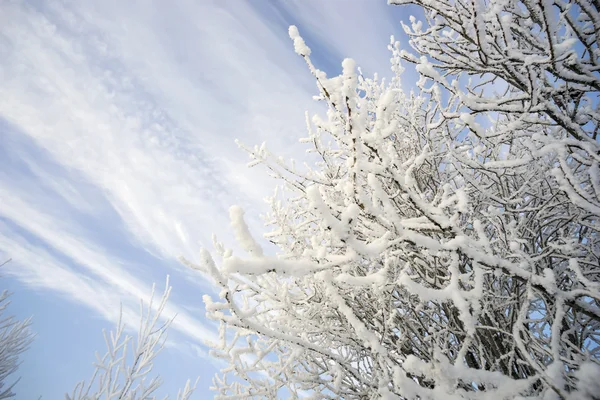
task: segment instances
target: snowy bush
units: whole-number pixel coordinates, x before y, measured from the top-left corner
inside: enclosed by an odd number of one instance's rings
[[[14,386],[18,383],[18,379],[11,383],[9,381],[17,370],[20,364],[19,357],[25,350],[27,350],[33,339],[33,334],[30,329],[31,322],[30,318],[20,321],[13,316],[8,316],[4,314],[10,302],[9,298],[11,294],[7,291],[3,291],[0,295],[0,399],[14,398],[17,395],[13,392]]]
[[[426,22],[414,19],[404,28],[411,39],[412,53],[391,44],[393,78],[388,82],[363,76],[350,59],[343,61],[343,74],[331,79],[312,65],[310,51],[294,26],[289,29],[297,53],[304,58],[316,81],[320,100],[328,104],[327,114],[308,121],[308,136],[302,140],[320,161],[300,171],[269,152],[265,145],[248,149],[252,165],[263,164],[283,183],[271,200],[267,223],[274,228],[265,236],[280,249],[277,257],[266,254],[245,224],[241,208],[231,208],[232,228],[247,257],[241,258],[215,240],[217,260],[203,249],[201,263],[189,265],[208,274],[221,289],[220,299],[205,298],[208,317],[221,322],[221,342],[212,344],[213,354],[229,364],[213,381],[218,398],[473,399],[600,399],[600,252],[598,239],[600,208],[600,116],[597,97],[600,90],[600,18],[598,1],[435,0],[413,1],[393,0],[394,4],[415,3],[426,11]],[[404,93],[400,86],[401,62],[414,63],[420,75],[417,92]]]
[[[161,376],[150,377],[153,369],[155,359],[163,349],[166,343],[168,329],[174,319],[164,321],[163,313],[170,295],[169,277],[167,275],[166,288],[157,305],[154,303],[155,285],[153,285],[149,303],[145,308],[142,301],[140,305],[140,318],[136,338],[124,333],[128,327],[123,319],[122,310],[115,330],[110,332],[103,331],[107,351],[102,357],[97,352],[94,372],[89,382],[79,381],[70,394],[65,395],[66,400],[155,400],[157,391],[163,382]],[[189,379],[183,388],[178,391],[176,400],[189,400],[196,387]]]

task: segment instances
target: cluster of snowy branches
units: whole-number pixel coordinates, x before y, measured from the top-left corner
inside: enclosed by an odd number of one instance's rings
[[[218,398],[475,399],[591,399],[600,397],[600,159],[598,95],[600,91],[600,6],[597,0],[391,0],[395,4],[413,3],[423,8],[427,19],[405,25],[413,52],[391,45],[393,78],[389,82],[363,76],[350,59],[343,61],[343,74],[330,78],[311,64],[310,51],[294,26],[289,29],[297,53],[303,57],[315,78],[321,99],[328,107],[326,115],[307,118],[308,136],[302,140],[320,161],[301,170],[270,153],[265,146],[247,148],[254,164],[263,164],[283,183],[271,201],[268,239],[280,249],[278,256],[268,256],[250,233],[239,207],[230,209],[236,239],[249,256],[241,259],[215,240],[216,258],[203,249],[201,263],[188,265],[206,272],[221,289],[219,300],[205,297],[208,317],[221,322],[221,342],[212,344],[213,354],[229,364],[213,381]],[[400,79],[403,62],[414,63],[420,76],[417,92],[404,93]]]
[[[127,327],[123,319],[122,310],[115,330],[110,332],[103,331],[107,351],[104,355],[96,354],[95,370],[89,382],[82,381],[77,384],[70,394],[65,395],[66,400],[156,400],[156,392],[163,382],[159,375],[151,377],[155,360],[166,344],[168,329],[174,319],[164,321],[163,313],[171,291],[168,276],[165,290],[158,303],[154,304],[155,289],[153,284],[150,300],[146,307],[141,302],[140,307],[140,319],[136,338],[124,333]],[[188,380],[183,388],[177,394],[177,400],[189,400],[197,386]]]
[[[10,303],[9,298],[11,294],[7,291],[3,291],[0,295],[0,399],[14,398],[16,395],[13,390],[19,379],[15,379],[12,383],[9,382],[20,365],[19,356],[28,348],[32,341],[33,335],[30,329],[31,319],[18,320],[13,316],[9,316],[5,314],[7,308]]]

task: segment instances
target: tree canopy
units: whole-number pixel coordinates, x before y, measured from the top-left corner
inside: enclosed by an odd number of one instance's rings
[[[241,208],[230,209],[233,231],[247,257],[240,257],[215,240],[215,252],[204,250],[199,264],[186,263],[210,276],[221,290],[218,300],[205,296],[208,317],[221,322],[221,342],[212,344],[214,354],[229,365],[213,380],[217,398],[476,399],[597,399],[600,394],[600,251],[598,238],[600,209],[600,112],[598,98],[600,90],[600,6],[597,0],[414,0],[391,0],[392,5],[415,4],[425,10],[425,21],[412,18],[404,27],[412,48],[403,50],[393,39],[390,47],[393,77],[389,82],[364,76],[351,59],[345,59],[341,76],[329,77],[312,64],[309,49],[294,26],[289,30],[296,52],[304,59],[316,82],[319,100],[327,104],[327,113],[307,119],[307,137],[301,139],[320,161],[302,170],[270,153],[266,146],[247,147],[253,165],[264,164],[281,182],[265,221],[273,229],[265,236],[280,249],[276,256],[266,255],[245,224]],[[420,76],[417,90],[406,93],[401,86],[403,63],[413,63]]]

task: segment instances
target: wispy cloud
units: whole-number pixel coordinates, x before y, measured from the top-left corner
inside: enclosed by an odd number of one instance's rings
[[[110,320],[117,319],[120,303],[124,304],[124,311],[129,321],[136,321],[137,307],[141,298],[148,303],[150,291],[148,283],[133,276],[128,270],[126,262],[110,255],[109,251],[87,241],[85,233],[75,227],[66,215],[56,215],[55,210],[47,207],[42,214],[36,208],[43,208],[48,203],[37,199],[45,199],[34,191],[26,193],[13,186],[10,192],[0,186],[1,209],[0,215],[26,232],[29,240],[4,223],[0,227],[0,249],[10,249],[9,255],[18,262],[18,268],[11,268],[7,270],[26,283],[32,286],[55,290],[73,300],[97,310],[100,314]],[[207,328],[179,307],[170,304],[165,311],[165,317],[177,316],[174,328],[194,340],[200,342],[204,339],[212,339],[215,335],[213,330]],[[52,253],[38,245],[32,244],[34,240],[51,245]],[[80,266],[72,269],[68,264]]]
[[[200,245],[209,245],[212,232],[228,235],[227,206],[239,202],[258,209],[266,188],[265,179],[247,180],[241,170],[246,158],[232,143],[235,135],[253,143],[273,136],[278,145],[292,139],[274,134],[287,123],[288,114],[271,119],[266,116],[276,114],[268,105],[283,109],[304,91],[279,67],[263,62],[263,66],[245,67],[252,59],[251,43],[240,41],[243,36],[221,38],[199,34],[203,39],[196,54],[187,62],[178,57],[176,45],[163,39],[151,16],[141,13],[136,20],[124,9],[70,10],[56,3],[41,11],[17,2],[7,6],[8,17],[0,43],[4,59],[0,66],[0,113],[13,129],[4,128],[3,136],[17,154],[21,165],[11,170],[5,165],[0,193],[2,217],[26,233],[16,242],[5,224],[2,248],[14,258],[16,277],[31,285],[53,289],[91,307],[107,318],[114,320],[119,300],[130,306],[147,295],[153,273],[132,275],[135,264],[112,255],[113,249],[105,247],[112,233],[139,244],[156,256],[170,261],[181,255],[192,258]],[[195,340],[214,335],[208,328],[175,305],[170,312],[178,314],[175,327]],[[260,92],[261,83],[253,74],[258,71],[273,78],[272,83],[286,86],[284,99],[266,101],[274,93]],[[117,216],[112,230],[98,223],[105,236],[92,232],[82,215],[96,220],[103,215]],[[201,76],[206,58],[221,66],[215,73],[230,72],[231,79],[210,75],[196,81],[193,69]],[[185,22],[201,12],[192,8],[172,18]],[[81,189],[90,186],[97,197],[91,205]],[[51,248],[50,252],[28,243],[33,239]],[[236,29],[235,22],[225,12],[222,19]],[[23,134],[29,147],[22,150]],[[114,11],[122,13],[107,21]],[[27,254],[36,253],[36,263]]]

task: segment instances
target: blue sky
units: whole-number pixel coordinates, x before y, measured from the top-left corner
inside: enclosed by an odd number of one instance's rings
[[[170,274],[173,291],[167,315],[179,314],[170,332],[170,345],[159,358],[156,369],[167,381],[160,393],[173,393],[189,378],[201,377],[196,398],[205,398],[216,366],[206,355],[203,339],[215,337],[215,326],[204,318],[202,295],[213,290],[202,276],[179,265],[179,255],[196,261],[200,246],[211,247],[211,234],[232,246],[227,210],[233,203],[244,207],[252,231],[263,233],[259,216],[265,209],[262,199],[271,194],[275,183],[258,168],[246,169],[247,156],[233,144],[236,138],[251,146],[266,141],[270,149],[286,157],[302,158],[303,149],[297,140],[304,135],[304,111],[315,112],[320,106],[312,101],[316,87],[301,58],[295,54],[286,29],[295,23],[313,51],[313,62],[331,75],[340,71],[341,59],[352,56],[367,74],[389,75],[387,44],[391,33],[403,41],[399,19],[407,20],[410,9],[387,6],[385,1],[210,1],[90,0],[68,1],[2,1],[0,5],[0,259],[14,260],[3,268],[2,287],[14,292],[11,311],[22,317],[33,315],[37,336],[20,369],[19,399],[59,399],[79,380],[90,377],[95,350],[104,351],[101,328],[112,328],[122,302],[126,318],[137,319],[139,299],[149,295],[152,282],[163,285],[166,274]]]

